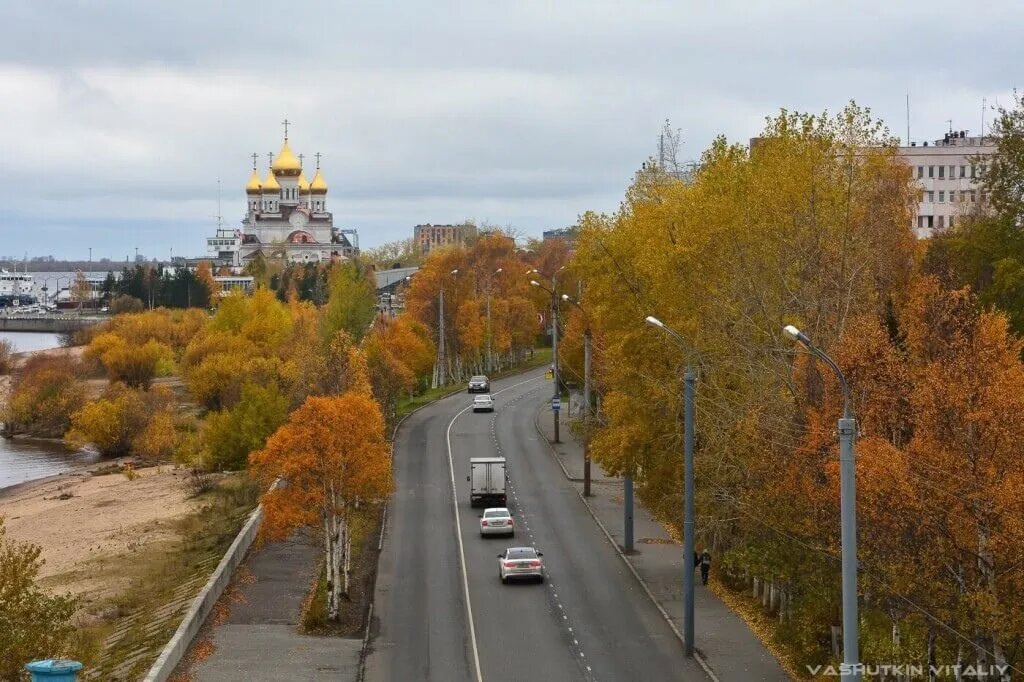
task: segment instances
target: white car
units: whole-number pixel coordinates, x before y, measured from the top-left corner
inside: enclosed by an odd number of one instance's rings
[[[472,406],[473,412],[485,411],[490,412],[494,412],[494,401],[490,395],[477,395],[474,399]]]
[[[531,547],[513,547],[506,549],[503,553],[498,555],[499,577],[504,584],[516,579],[532,579],[543,583],[545,579],[544,566],[541,558],[542,554]]]
[[[486,508],[480,519],[480,535],[483,537],[490,535],[501,535],[514,536],[514,521],[508,509],[506,508]]]

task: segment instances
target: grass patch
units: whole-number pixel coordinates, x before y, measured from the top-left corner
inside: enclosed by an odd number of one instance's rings
[[[427,404],[452,394],[461,392],[466,390],[466,386],[463,382],[429,389],[420,394],[410,397],[399,399],[396,406],[396,418],[400,419],[423,405]],[[521,364],[490,376],[490,379],[495,380],[533,368],[551,364],[553,355],[551,348],[543,348],[535,350],[533,357]]]
[[[322,565],[305,603],[301,620],[303,632],[307,634],[346,637],[355,636],[362,632],[369,602],[372,597],[375,583],[378,555],[377,548],[379,539],[382,505],[365,505],[353,512],[351,520],[352,544],[350,587],[348,599],[342,599],[338,621],[332,621],[327,618],[327,596],[326,571]]]
[[[82,637],[103,642],[94,659],[86,661],[86,679],[115,680],[139,679],[147,670],[176,629],[195,596],[203,586],[257,503],[258,487],[246,475],[234,475],[220,480],[214,488],[196,497],[204,504],[198,511],[175,522],[175,540],[145,547],[128,555],[96,560],[89,568],[95,572],[115,573],[128,579],[128,587],[117,596],[97,605],[92,618],[97,622],[83,628]]]

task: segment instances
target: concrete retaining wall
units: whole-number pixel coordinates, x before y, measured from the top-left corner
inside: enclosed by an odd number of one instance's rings
[[[164,682],[168,680],[187,651],[196,635],[232,578],[234,570],[241,562],[252,543],[261,525],[263,514],[262,506],[258,506],[252,513],[186,614],[174,635],[164,648],[144,679],[144,682]]]

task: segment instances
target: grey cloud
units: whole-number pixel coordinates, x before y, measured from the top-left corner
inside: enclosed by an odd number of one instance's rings
[[[666,116],[683,129],[685,157],[697,157],[717,133],[742,143],[781,107],[803,110],[837,109],[853,97],[904,135],[904,93],[911,92],[913,137],[938,137],[952,118],[956,128],[980,128],[981,96],[1006,98],[1024,52],[1015,34],[1024,17],[1024,6],[1008,1],[988,4],[983,19],[963,16],[963,4],[944,0],[927,3],[866,2],[843,7],[807,0],[754,3],[571,1],[556,3],[421,2],[280,4],[183,0],[178,2],[9,0],[0,6],[0,19],[9,30],[0,46],[0,84],[7,95],[0,135],[0,203],[0,233],[16,251],[80,253],[85,245],[122,252],[125,239],[150,238],[154,252],[202,253],[216,207],[216,177],[223,181],[223,213],[237,224],[252,153],[277,152],[282,117],[292,118],[295,151],[322,152],[336,221],[364,229],[363,245],[408,236],[414,223],[478,217],[532,231],[567,224],[585,209],[615,210],[634,171],[654,151],[657,132]]]

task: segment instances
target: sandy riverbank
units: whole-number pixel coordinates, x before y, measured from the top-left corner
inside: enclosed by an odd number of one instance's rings
[[[91,602],[116,593],[123,587],[117,577],[100,570],[100,563],[117,563],[148,547],[175,540],[174,522],[196,511],[201,504],[189,497],[186,472],[163,466],[138,470],[139,477],[132,481],[119,473],[94,476],[87,472],[70,473],[30,482],[0,490],[0,516],[6,516],[5,524],[10,538],[42,546],[42,584],[50,589],[81,595]]]

